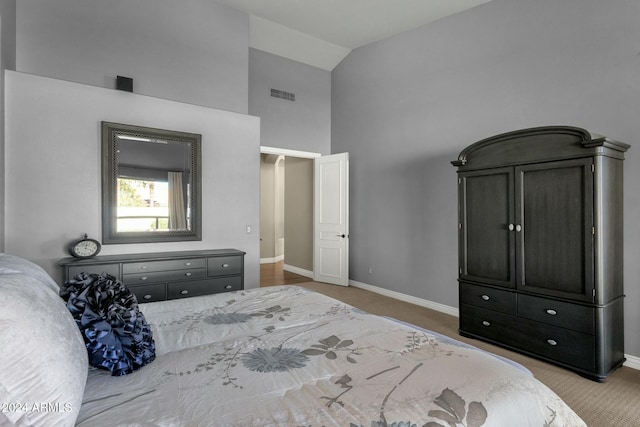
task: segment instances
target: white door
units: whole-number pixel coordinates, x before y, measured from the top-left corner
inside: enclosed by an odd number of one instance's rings
[[[314,280],[316,281],[348,286],[349,272],[349,180],[348,153],[343,153],[319,157],[314,159]]]

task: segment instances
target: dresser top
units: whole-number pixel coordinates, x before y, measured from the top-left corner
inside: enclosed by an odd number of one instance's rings
[[[64,258],[58,261],[58,266],[87,265],[91,265],[112,263],[125,262],[156,261],[203,257],[232,256],[240,256],[245,255],[245,252],[234,249],[216,249],[214,250],[173,251],[169,252],[145,253],[122,254],[114,255],[105,255],[82,259],[71,257]]]

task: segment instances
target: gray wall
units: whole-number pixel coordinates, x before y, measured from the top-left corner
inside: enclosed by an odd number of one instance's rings
[[[56,262],[67,255],[66,246],[86,233],[101,241],[101,166],[100,137],[101,121],[137,124],[143,126],[192,132],[202,134],[202,241],[140,244],[103,245],[101,255],[146,252],[230,248],[246,251],[245,264],[245,288],[259,287],[259,240],[256,228],[259,223],[259,118],[246,115],[22,73],[7,71],[5,80],[6,102],[6,226],[5,244],[7,252],[30,259],[45,268],[55,279],[60,280],[62,274]],[[254,225],[254,232],[246,234],[246,225]]]
[[[4,69],[15,69],[15,28],[16,0],[0,0],[0,82],[4,82]],[[4,252],[5,214],[5,202],[4,155],[4,122],[5,124],[4,115],[5,108],[4,99],[4,85],[0,83],[0,252]]]
[[[640,263],[636,262],[640,255],[640,194],[636,187],[640,179],[640,46],[640,3],[636,0],[538,0],[494,0],[489,3],[392,38],[354,50],[332,73],[332,152],[349,151],[351,163],[351,279],[451,306],[457,306],[457,286],[456,173],[450,163],[466,145],[497,133],[539,125],[568,124],[586,128],[632,145],[625,162],[625,319],[626,353],[640,356],[640,336],[636,331],[640,321]]]
[[[2,197],[5,231],[2,238],[3,250],[21,255],[42,265],[58,280],[59,274],[55,261],[66,255],[65,244],[85,232],[100,239],[99,122],[104,120],[203,133],[203,241],[195,242],[103,246],[103,254],[232,247],[247,251],[245,286],[257,287],[259,278],[259,119],[222,110],[244,113],[248,111],[248,15],[207,0],[187,0],[178,4],[167,0],[61,0],[54,2],[37,0],[4,1],[0,0],[2,19],[2,66],[31,74],[12,74],[5,84],[12,106],[2,112],[7,125],[4,168],[6,196]],[[134,95],[114,90],[116,74],[134,77]],[[245,234],[246,225],[253,225],[253,234]],[[21,233],[38,237],[27,240],[21,239]],[[72,208],[78,202],[83,208]]]
[[[17,5],[17,49],[16,70],[18,71],[109,88],[115,87],[115,76],[121,75],[133,78],[136,93],[243,113],[247,113],[249,15],[208,0],[183,0],[178,2],[171,0],[20,0]]]
[[[312,152],[318,152],[322,154],[330,154],[331,122],[331,72],[313,67],[255,49],[249,49],[249,114],[261,117],[261,145],[265,146]],[[295,103],[270,96],[271,89],[275,89],[295,93]]]
[[[331,72],[251,48],[249,54],[249,113],[261,117],[261,145],[291,150],[331,154]],[[285,264],[309,271],[313,269],[312,248],[312,227],[313,211],[308,208],[312,194],[312,176],[306,192],[301,189],[301,183],[294,178],[306,179],[303,165],[311,160],[287,156],[285,160],[285,201],[284,236]],[[272,215],[274,201],[270,199],[263,202],[261,218],[262,258],[271,258],[281,255],[272,249],[278,244],[275,240],[276,224]],[[265,163],[263,177],[267,182],[262,183],[263,198],[274,184],[272,166]],[[271,97],[271,88],[295,93],[297,99],[293,102]]]
[[[0,0],[1,33],[2,37],[0,45],[2,50],[0,55],[2,60],[2,68],[5,69],[15,70],[16,58],[16,0]]]

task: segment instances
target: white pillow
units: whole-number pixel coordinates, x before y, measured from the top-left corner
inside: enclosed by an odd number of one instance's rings
[[[8,274],[23,273],[32,276],[55,291],[55,292],[59,292],[59,286],[43,268],[36,264],[23,258],[13,255],[4,253],[0,253],[0,276]]]
[[[85,387],[88,369],[87,351],[80,331],[63,301],[51,284],[56,284],[40,267],[20,259],[14,270],[6,256],[0,256],[0,342],[2,346],[0,353],[0,394],[3,406],[0,418],[2,425],[29,426],[73,426],[78,415]],[[35,274],[24,274],[25,266]]]

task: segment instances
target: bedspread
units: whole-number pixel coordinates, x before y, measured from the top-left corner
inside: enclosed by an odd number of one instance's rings
[[[296,286],[282,286],[256,289],[140,305],[154,333],[157,355],[154,362],[125,377],[113,377],[107,372],[94,369],[90,371],[78,422],[81,426],[424,426],[585,426],[582,420],[553,392],[527,372],[492,355],[443,336],[370,314],[326,296]]]

